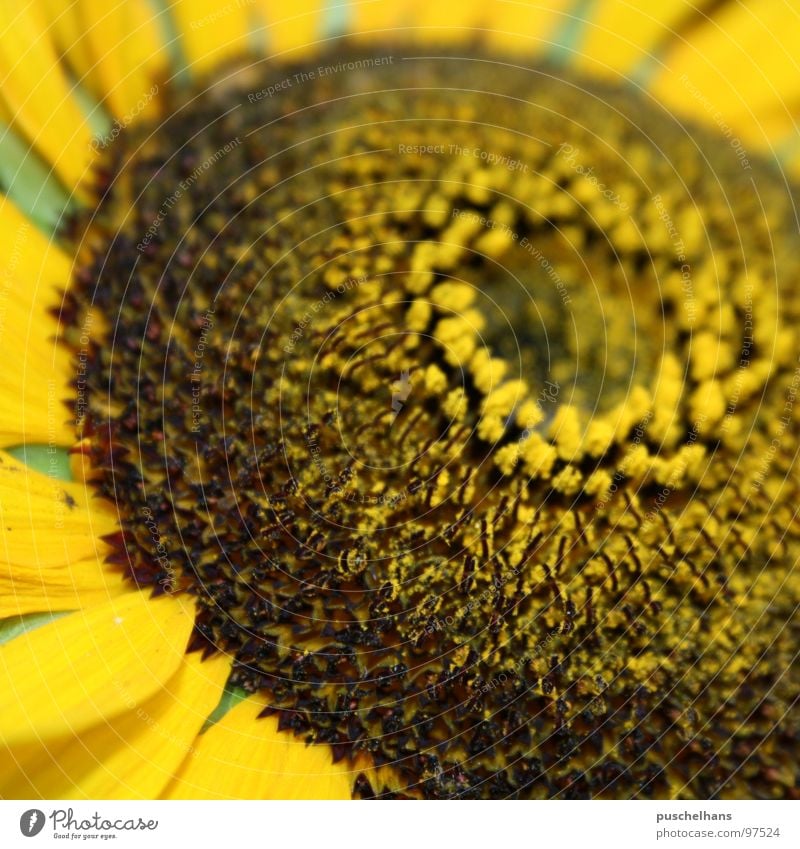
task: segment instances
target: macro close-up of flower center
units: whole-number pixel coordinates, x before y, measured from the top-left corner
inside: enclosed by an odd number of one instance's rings
[[[34,452],[15,447],[59,440],[8,438],[1,460],[6,532],[15,533],[14,494],[23,478],[52,518],[49,542],[9,563],[4,592],[33,595],[45,549],[62,558],[63,604],[20,603],[3,650],[9,682],[53,644],[57,658],[77,656],[88,617],[125,629],[125,651],[95,631],[70,683],[43,670],[49,700],[37,719],[16,682],[1,707],[6,798],[125,796],[108,776],[124,773],[134,796],[457,799],[800,799],[797,554],[800,255],[795,180],[762,150],[732,143],[719,124],[676,116],[640,86],[492,44],[423,46],[376,32],[368,40],[343,36],[306,57],[233,50],[186,78],[159,78],[141,114],[92,139],[91,177],[53,227],[70,268],[66,279],[45,279],[49,329],[37,357],[63,361],[64,397],[51,379],[40,409],[22,417],[65,420],[67,454],[49,448],[49,467],[30,472]],[[105,735],[105,723],[142,756],[134,770]],[[194,17],[188,31],[206,32],[227,15],[208,19]]]

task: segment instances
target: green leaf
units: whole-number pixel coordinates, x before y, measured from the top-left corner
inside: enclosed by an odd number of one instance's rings
[[[243,688],[226,684],[220,701],[216,708],[210,714],[201,730],[201,733],[205,731],[210,727],[221,720],[230,710],[250,695]]]
[[[16,637],[34,629],[49,623],[67,614],[72,611],[58,611],[60,612],[37,613],[15,616],[4,619],[0,619],[0,645],[8,642]]]
[[[68,449],[62,447],[37,444],[31,445],[18,445],[6,449],[7,453],[24,463],[34,470],[47,475],[56,480],[73,481],[70,466]]]
[[[28,144],[0,121],[0,186],[19,208],[47,235],[52,235],[62,222],[63,217],[72,204],[68,195],[55,176]]]

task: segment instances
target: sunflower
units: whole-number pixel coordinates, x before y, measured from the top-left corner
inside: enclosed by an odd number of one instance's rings
[[[3,550],[0,571],[0,798],[798,798],[799,682],[796,663],[800,484],[796,460],[800,256],[796,214],[796,59],[800,18],[789,4],[592,2],[296,3],[288,14],[268,0],[2,4],[2,355],[0,486]]]

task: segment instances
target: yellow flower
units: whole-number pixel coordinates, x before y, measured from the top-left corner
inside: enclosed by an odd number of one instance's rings
[[[797,684],[792,616],[798,602],[795,439],[800,258],[791,195],[779,165],[794,170],[798,17],[788,5],[591,2],[424,2],[293,3],[291,13],[266,0],[99,3],[1,3],[2,227],[0,466],[0,798],[343,798],[380,793],[416,796],[797,797]]]

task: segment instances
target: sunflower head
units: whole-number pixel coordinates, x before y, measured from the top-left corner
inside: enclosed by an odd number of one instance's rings
[[[723,128],[677,119],[649,95],[554,53],[519,62],[519,42],[490,27],[470,49],[440,45],[446,30],[434,21],[435,52],[417,35],[348,36],[308,52],[274,57],[201,45],[215,25],[242,23],[236,9],[183,20],[184,46],[196,65],[192,80],[150,74],[139,116],[91,138],[97,161],[87,197],[58,232],[76,259],[60,304],[58,354],[69,357],[70,437],[85,485],[49,499],[83,511],[87,490],[97,496],[104,525],[89,536],[124,605],[172,611],[177,644],[174,663],[150,677],[167,680],[184,663],[187,689],[209,668],[210,694],[228,696],[199,736],[198,750],[227,745],[243,728],[256,742],[248,758],[265,758],[263,744],[303,747],[350,794],[437,798],[710,797],[796,794],[797,682],[794,668],[798,478],[794,462],[798,388],[796,187],[768,157],[731,142]],[[175,763],[168,791],[178,796],[199,773]],[[116,679],[109,699],[119,713],[131,685]]]

